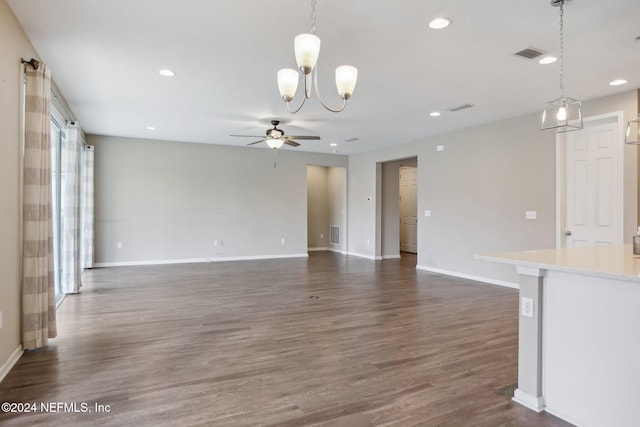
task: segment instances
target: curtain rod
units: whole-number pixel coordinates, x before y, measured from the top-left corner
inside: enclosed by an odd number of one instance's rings
[[[38,69],[41,63],[41,62],[33,58],[30,58],[32,59],[28,61],[22,58],[21,59],[21,63],[30,65],[36,70]]]

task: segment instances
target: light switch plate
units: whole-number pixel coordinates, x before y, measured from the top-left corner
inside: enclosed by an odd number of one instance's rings
[[[522,316],[530,318],[534,318],[534,302],[532,298],[524,297],[522,297],[521,308],[521,312]]]
[[[426,217],[430,217],[431,215],[431,211],[429,210],[425,210],[424,212],[424,216]]]
[[[525,214],[525,219],[531,220],[535,220],[537,217],[537,211],[526,211]]]
[[[443,145],[437,145],[436,147],[436,151],[439,152],[445,151],[445,146]]]

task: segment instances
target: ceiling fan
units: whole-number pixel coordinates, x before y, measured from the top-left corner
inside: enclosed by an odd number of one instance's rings
[[[285,135],[284,131],[276,127],[281,122],[277,120],[270,120],[273,127],[266,131],[266,137],[250,135],[229,135],[233,137],[241,137],[262,138],[259,140],[246,145],[253,145],[265,141],[269,147],[275,149],[279,148],[284,144],[294,147],[298,147],[300,144],[293,139],[304,140],[320,140],[320,136],[303,136]]]

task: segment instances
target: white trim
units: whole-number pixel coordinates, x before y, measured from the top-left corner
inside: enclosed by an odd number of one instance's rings
[[[624,112],[619,110],[612,112],[583,118],[583,122],[588,125],[600,121],[606,121],[615,118],[618,128],[618,176],[614,177],[617,186],[621,189],[618,202],[619,204],[619,215],[617,219],[619,223],[619,241],[621,245],[624,241],[624,145],[624,137],[625,131],[624,116]],[[565,170],[565,146],[564,133],[558,133],[555,138],[556,158],[556,244],[556,248],[564,248],[563,234],[565,227],[564,208]]]
[[[521,265],[516,265],[516,270],[519,275],[523,275],[535,277],[544,277],[546,273],[546,269]]]
[[[569,423],[574,425],[577,427],[584,427],[585,425],[560,411],[556,411],[556,410],[548,406],[544,406],[544,411],[561,419],[568,422]]]
[[[463,273],[454,272],[426,266],[417,265],[415,270],[421,270],[429,272],[451,276],[455,277],[462,278],[484,283],[505,287],[516,289],[519,289],[519,284],[511,282],[494,279]]]
[[[307,249],[309,252],[318,251],[327,251],[330,249],[327,247],[310,247]]]
[[[327,251],[338,253],[345,255],[347,255],[347,252],[338,248],[333,248],[329,247],[328,249],[327,247]]]
[[[368,255],[357,253],[352,252],[348,252],[345,254],[357,257],[364,258],[372,260],[382,260],[382,257],[380,256],[376,256]]]
[[[516,389],[513,396],[512,400],[522,405],[539,413],[545,410],[544,401],[542,397],[536,397],[525,392],[519,389]]]
[[[395,255],[384,255],[383,254],[382,259],[401,259],[401,255],[399,254]]]
[[[3,380],[13,367],[18,361],[24,352],[20,344],[4,364],[0,368],[0,382],[4,381]]]
[[[308,257],[308,253],[302,254],[291,254],[273,255],[251,256],[221,257],[206,258],[184,259],[162,260],[133,261],[119,262],[112,262],[96,263],[95,268],[108,267],[135,266],[152,265],[184,264],[187,263],[204,263],[215,262],[234,261],[257,260],[273,259],[292,258]]]

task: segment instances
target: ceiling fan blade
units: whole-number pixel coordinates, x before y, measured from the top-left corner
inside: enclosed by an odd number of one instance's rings
[[[318,136],[299,136],[285,135],[284,138],[296,139],[305,140],[319,140],[322,139]]]
[[[237,137],[243,137],[260,138],[264,138],[264,136],[248,135],[240,135],[232,134],[228,136]]]
[[[246,145],[254,145],[262,142],[266,140],[267,139],[262,139],[248,144]]]
[[[293,147],[297,147],[301,145],[300,144],[294,141],[287,139],[285,139],[284,142],[286,144]]]

